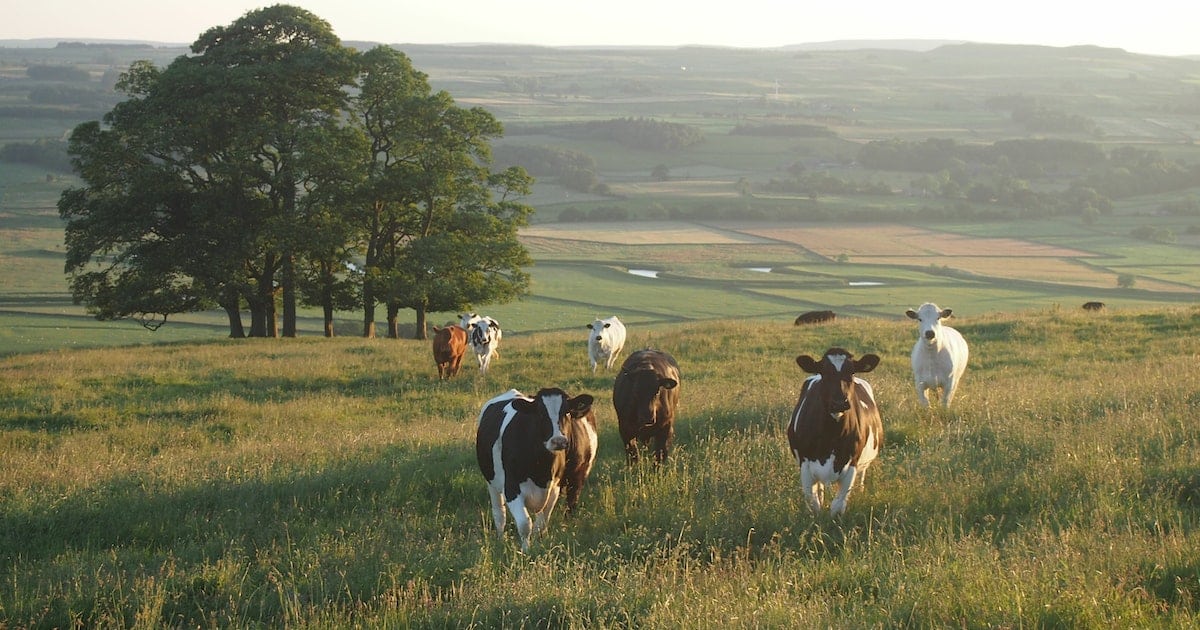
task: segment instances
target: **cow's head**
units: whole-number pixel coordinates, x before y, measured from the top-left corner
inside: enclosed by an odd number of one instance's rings
[[[602,332],[611,326],[611,323],[597,318],[593,323],[587,325],[587,327],[591,332],[590,336],[591,336],[597,341],[602,341]]]
[[[836,420],[841,420],[844,414],[851,409],[854,390],[854,374],[873,371],[880,361],[880,357],[874,354],[867,354],[857,360],[845,349],[835,347],[827,350],[819,361],[807,355],[797,356],[796,363],[806,372],[820,377],[809,382],[803,395],[818,404]]]
[[[668,376],[660,375],[655,370],[644,369],[635,371],[629,374],[632,400],[636,406],[638,420],[644,426],[651,426],[655,424],[659,415],[659,408],[665,403],[659,393],[663,390],[670,390],[678,387],[678,381]]]
[[[925,303],[917,310],[910,309],[905,312],[907,316],[918,321],[919,325],[919,338],[931,344],[937,341],[937,337],[941,326],[941,320],[950,317],[952,313],[951,309],[941,309],[934,303]]]
[[[560,388],[543,388],[530,401],[519,397],[513,401],[514,407],[521,412],[535,415],[536,425],[544,446],[549,451],[563,451],[569,446],[569,418],[581,418],[587,415],[591,408],[594,400],[591,395],[581,394],[573,398]]]
[[[489,317],[485,317],[477,320],[471,324],[470,331],[471,342],[476,345],[485,345],[495,340],[495,332],[500,328],[499,323]]]

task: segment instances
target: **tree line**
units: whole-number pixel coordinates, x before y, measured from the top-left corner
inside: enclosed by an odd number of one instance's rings
[[[528,293],[529,276],[521,269],[533,262],[516,237],[533,209],[518,200],[529,193],[533,179],[520,167],[492,170],[490,142],[502,134],[501,124],[483,108],[459,108],[447,92],[435,92],[405,54],[383,45],[361,52],[343,46],[325,21],[298,6],[277,5],[249,12],[228,26],[211,27],[165,69],[137,61],[119,79],[117,89],[126,97],[99,120],[79,124],[70,135],[68,152],[83,184],[63,191],[57,207],[66,224],[67,270],[74,299],[102,320],[135,316],[158,325],[173,314],[219,308],[227,314],[230,336],[295,336],[298,306],[321,308],[326,335],[332,335],[335,310],[361,309],[364,336],[375,337],[376,308],[386,307],[389,336],[398,336],[400,310],[415,310],[417,338],[425,338],[426,315],[512,299]]]

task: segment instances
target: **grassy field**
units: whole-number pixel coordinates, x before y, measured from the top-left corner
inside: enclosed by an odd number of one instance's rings
[[[0,358],[0,578],[0,624],[9,627],[547,627],[562,628],[793,627],[1193,627],[1200,622],[1200,470],[1194,453],[1199,385],[1200,309],[1177,307],[1088,314],[1073,308],[955,319],[973,353],[955,408],[923,410],[915,402],[906,358],[915,332],[909,323],[873,318],[814,327],[732,320],[665,326],[630,324],[631,347],[652,345],[672,351],[684,372],[677,446],[665,467],[626,467],[611,411],[611,374],[590,374],[582,334],[549,332],[508,337],[493,371],[439,383],[426,342],[351,339],[225,340],[125,349],[61,350]],[[558,513],[527,556],[520,553],[511,531],[503,542],[494,536],[482,478],[472,458],[474,418],[482,401],[510,387],[532,390],[551,383],[596,396],[601,430],[600,458],[574,519]],[[792,359],[835,344],[884,359],[871,378],[884,414],[886,442],[879,462],[841,520],[810,513],[799,496],[797,466],[787,457],[784,427],[803,377]]]

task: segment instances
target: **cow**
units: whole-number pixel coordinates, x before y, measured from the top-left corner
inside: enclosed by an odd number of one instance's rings
[[[805,354],[797,357],[795,362],[809,375],[802,385],[801,393],[787,428],[789,448],[800,469],[801,485],[806,501],[815,514],[821,512],[825,488],[835,483],[839,485],[838,493],[830,503],[830,513],[836,517],[844,512],[856,480],[861,487],[866,470],[880,452],[883,441],[881,417],[870,384],[856,375],[872,371],[881,360],[876,354],[866,354],[858,359],[845,349],[834,347],[827,350],[819,361]]]
[[[1099,311],[1104,309],[1106,305],[1102,302],[1096,301],[1088,301],[1090,302],[1085,302],[1082,306],[1083,309],[1089,311]]]
[[[522,550],[528,551],[532,535],[544,529],[565,486],[569,513],[595,460],[597,444],[592,395],[584,394],[572,397],[560,388],[542,388],[535,396],[528,396],[514,389],[491,399],[482,406],[477,422],[476,451],[478,466],[487,483],[495,529],[500,538],[504,537],[507,512],[511,512]],[[531,511],[536,521],[529,520]]]
[[[928,407],[927,390],[942,389],[941,401],[944,408],[950,406],[967,365],[969,354],[967,342],[957,330],[941,323],[943,319],[951,317],[952,309],[942,309],[932,303],[926,303],[916,310],[908,309],[905,315],[919,322],[919,333],[911,354],[911,360],[918,400],[923,407]]]
[[[432,351],[438,370],[439,379],[448,379],[458,374],[465,351],[467,340],[467,333],[460,327],[452,322],[448,322],[444,327],[433,326],[434,334],[432,345]]]
[[[836,314],[830,310],[824,310],[820,311],[809,311],[801,314],[794,320],[794,325],[798,326],[808,324],[814,324],[830,322],[835,320]]]
[[[499,342],[502,337],[502,331],[498,322],[490,317],[482,317],[471,323],[468,332],[469,340],[476,355],[481,373],[486,373],[494,356],[498,353]]]
[[[613,403],[618,421],[619,431],[630,465],[637,463],[639,459],[638,441],[648,444],[653,437],[655,462],[662,463],[666,461],[674,434],[673,425],[680,395],[680,373],[675,359],[665,351],[647,348],[633,353],[626,359],[614,380],[613,391]]]
[[[626,328],[616,315],[604,319],[595,319],[593,323],[586,325],[589,330],[588,337],[588,350],[590,365],[594,375],[598,365],[603,360],[606,370],[611,370],[623,348],[626,338]]]

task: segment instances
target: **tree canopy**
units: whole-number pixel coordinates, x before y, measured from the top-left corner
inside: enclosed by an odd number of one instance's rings
[[[425,337],[424,313],[512,299],[528,291],[528,277],[520,269],[531,261],[515,237],[532,209],[513,200],[529,191],[531,179],[517,166],[495,174],[490,169],[490,140],[502,134],[500,123],[485,110],[459,108],[447,92],[432,93],[426,78],[401,52],[381,46],[362,53],[343,47],[326,22],[302,8],[277,5],[249,12],[230,25],[208,29],[184,55],[162,68],[138,61],[123,74],[117,86],[127,96],[100,120],[81,124],[72,132],[68,151],[84,185],[64,191],[58,205],[66,221],[67,263],[74,298],[101,319],[153,315],[158,322],[173,314],[222,307],[230,320],[230,336],[245,336],[241,311],[250,311],[250,336],[295,336],[298,303],[323,308],[326,334],[332,335],[332,312],[358,304],[364,312],[364,334],[372,337],[375,305],[389,306],[389,334],[397,335],[396,312],[405,307],[417,311],[417,337]]]

